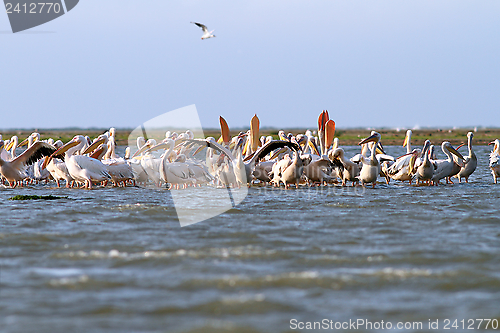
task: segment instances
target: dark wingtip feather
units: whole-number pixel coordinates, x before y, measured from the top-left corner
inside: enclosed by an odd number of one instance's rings
[[[31,165],[33,164],[42,158],[48,156],[52,155],[57,149],[55,147],[51,147],[48,143],[47,145],[43,145],[39,148],[27,159],[26,164],[27,165]]]

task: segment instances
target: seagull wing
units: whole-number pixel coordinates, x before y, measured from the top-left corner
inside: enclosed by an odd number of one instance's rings
[[[202,29],[204,33],[208,33],[208,29],[207,28],[204,24],[196,22],[190,22],[196,25],[201,28],[202,28]]]

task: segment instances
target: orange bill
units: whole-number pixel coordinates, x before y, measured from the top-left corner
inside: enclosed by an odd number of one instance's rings
[[[255,152],[258,148],[260,144],[260,138],[259,133],[260,123],[259,119],[256,114],[252,117],[251,122],[251,132],[252,148],[252,152]]]
[[[219,119],[220,120],[221,134],[224,144],[229,144],[230,140],[231,140],[229,128],[227,123],[223,117],[221,115]]]
[[[328,120],[325,125],[325,149],[328,149],[332,144],[334,139],[335,133],[335,122],[332,120]]]

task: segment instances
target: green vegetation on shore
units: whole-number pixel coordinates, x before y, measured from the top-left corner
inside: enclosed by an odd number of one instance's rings
[[[413,130],[412,141],[412,145],[422,145],[425,140],[429,139],[435,144],[439,144],[443,141],[450,141],[454,146],[467,141],[466,133],[474,129],[470,129],[423,129]],[[42,140],[50,138],[56,140],[60,139],[65,143],[71,140],[76,134],[87,135],[92,138],[94,138],[108,129],[93,129],[89,130],[77,129],[53,129],[49,130],[39,130]],[[341,145],[355,145],[363,138],[369,136],[371,130],[365,129],[345,129],[339,128],[336,132],[336,137],[338,137]],[[382,145],[402,145],[407,130],[379,129],[373,129],[378,131],[382,136]],[[474,134],[474,144],[481,145],[485,145],[497,138],[500,138],[500,128],[480,128]],[[21,141],[34,131],[34,130],[9,130],[0,132],[3,136],[4,140],[8,139],[13,135],[17,135]],[[128,140],[131,130],[125,129],[118,129],[116,133],[117,145],[128,145]],[[271,135],[276,139],[278,138],[277,134],[279,129],[262,128],[259,133],[266,136]],[[217,129],[205,129],[204,133],[206,137],[211,136],[219,138],[221,132]],[[286,133],[290,132],[294,134],[303,133],[308,129],[283,129]],[[232,136],[236,135],[241,131],[245,131],[248,129],[239,129],[230,131]]]

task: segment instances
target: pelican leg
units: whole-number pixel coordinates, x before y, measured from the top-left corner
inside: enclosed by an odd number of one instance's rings
[[[372,184],[372,188],[375,188],[376,183],[374,181]]]

